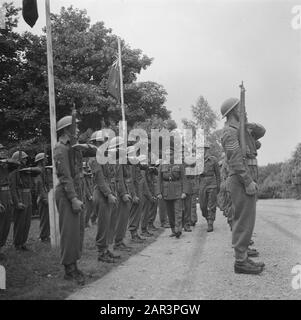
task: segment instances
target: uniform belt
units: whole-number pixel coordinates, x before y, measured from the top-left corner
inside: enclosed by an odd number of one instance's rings
[[[1,188],[0,186],[0,191],[9,191],[10,190],[9,186],[2,186]]]
[[[25,192],[31,192],[31,189],[29,188],[23,188],[21,189],[20,190],[20,191]]]
[[[246,159],[247,166],[248,165],[253,166],[251,165],[256,166],[257,166],[258,162],[257,163],[257,159]]]

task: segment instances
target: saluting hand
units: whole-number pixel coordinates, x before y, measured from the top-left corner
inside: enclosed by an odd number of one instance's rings
[[[81,201],[77,198],[73,198],[72,201],[72,208],[75,213],[80,213],[84,208],[83,202]]]

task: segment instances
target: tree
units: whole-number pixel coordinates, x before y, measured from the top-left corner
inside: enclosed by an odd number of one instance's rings
[[[192,116],[193,120],[182,119],[183,127],[187,129],[192,129],[195,135],[197,128],[201,128],[204,130],[205,138],[210,145],[210,154],[220,159],[222,154],[221,135],[222,131],[218,130],[214,131],[217,126],[217,122],[219,118],[217,114],[213,110],[206,99],[202,96],[200,96],[197,101],[196,104],[191,106]]]
[[[117,37],[113,34],[111,29],[105,27],[104,22],[98,22],[91,26],[86,11],[76,9],[72,7],[66,8],[62,7],[60,13],[51,15],[52,27],[57,119],[69,114],[74,102],[81,120],[80,128],[84,131],[90,128],[94,130],[116,122],[121,119],[121,110],[115,99],[110,96],[107,91],[107,82],[109,69],[116,57],[117,47]],[[3,126],[0,135],[0,141],[8,140],[10,145],[14,145],[22,139],[40,140],[44,137],[49,141],[50,134],[46,45],[46,35],[37,36],[27,32],[21,35],[11,31],[17,24],[18,9],[8,4],[7,14],[10,24],[5,40],[7,49],[1,47],[1,66],[5,64],[5,73],[2,77],[0,97],[1,105],[0,116]],[[122,57],[125,91],[126,115],[131,124],[149,118],[153,112],[158,114],[163,119],[170,119],[170,114],[164,105],[166,98],[166,92],[162,86],[153,82],[135,83],[138,74],[151,65],[152,59],[143,54],[140,49],[133,49],[122,39]]]

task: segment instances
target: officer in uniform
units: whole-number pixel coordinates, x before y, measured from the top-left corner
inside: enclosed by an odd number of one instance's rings
[[[147,184],[148,182],[149,189],[152,195],[152,200],[150,204],[149,214],[148,225],[148,230],[153,231],[157,231],[158,229],[154,224],[156,218],[158,206],[158,201],[156,195],[156,187],[158,175],[158,170],[157,166],[150,166],[146,172]]]
[[[9,173],[14,170],[19,166],[19,162],[15,162],[15,161],[11,159],[7,159],[7,151],[1,143],[0,146],[0,260],[6,258],[2,252],[2,248],[5,246],[10,229],[12,218],[13,209],[9,183]]]
[[[208,225],[207,232],[213,232],[213,224],[215,220],[217,203],[217,194],[219,193],[220,185],[220,173],[217,159],[209,154],[209,150],[210,146],[207,142],[204,147],[204,170],[200,177],[200,189],[199,198],[200,206],[202,213],[203,217],[207,220]]]
[[[196,163],[192,158],[187,158],[185,164],[185,172],[188,188],[187,196],[184,202],[184,215],[183,217],[184,231],[188,232],[192,232],[190,226],[195,226],[197,219],[196,207],[197,201],[197,196],[199,189],[199,176],[196,172]]]
[[[40,238],[42,242],[50,242],[50,230],[49,213],[48,198],[48,194],[50,187],[48,181],[48,177],[45,168],[47,164],[47,156],[43,153],[38,153],[35,158],[35,162],[37,166],[41,169],[41,174],[35,179],[37,195],[37,202],[38,210],[40,218]]]
[[[250,243],[255,223],[256,207],[256,201],[257,185],[253,176],[255,168],[249,167],[247,161],[242,156],[242,152],[239,140],[239,99],[235,98],[229,98],[221,105],[221,112],[222,116],[227,118],[223,131],[221,140],[229,168],[229,188],[234,209],[232,224],[232,243],[235,253],[235,260],[234,269],[235,273],[258,274],[263,271],[264,264],[260,262],[256,263],[248,257],[248,247]],[[254,161],[250,161],[253,166]]]
[[[60,240],[61,262],[64,266],[65,270],[65,274],[64,278],[67,280],[74,280],[81,285],[85,283],[84,274],[78,269],[77,262],[80,258],[82,253],[85,223],[84,225],[84,210],[83,199],[84,195],[83,176],[83,150],[86,156],[95,156],[95,150],[91,149],[88,145],[77,145],[71,146],[71,140],[73,135],[72,120],[72,116],[66,116],[57,121],[57,131],[59,139],[54,149],[54,158],[57,176],[59,181],[56,187],[55,194],[56,203],[59,214]],[[79,131],[76,125],[76,137]]]
[[[22,151],[16,151],[12,156],[12,161],[18,161],[22,164],[19,168],[10,173],[10,186],[14,207],[14,233],[13,240],[16,250],[27,251],[29,250],[26,244],[28,237],[31,223],[32,211],[32,197],[31,193],[34,185],[33,177],[36,175],[41,173],[41,169],[31,170],[31,168],[26,168],[26,164],[28,159],[28,155]]]
[[[157,195],[158,199],[164,199],[171,228],[172,232],[171,237],[175,236],[176,238],[180,238],[182,231],[182,213],[184,205],[183,200],[185,199],[188,192],[188,185],[186,179],[185,172],[183,164],[174,164],[174,154],[173,149],[171,149],[170,160],[170,164],[164,164],[164,163],[160,165],[158,174]]]

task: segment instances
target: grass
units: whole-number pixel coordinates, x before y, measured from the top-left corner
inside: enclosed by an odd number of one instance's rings
[[[28,245],[32,250],[28,252],[17,252],[12,245],[12,227],[4,252],[6,256],[6,260],[0,262],[6,269],[6,290],[0,290],[0,300],[59,300],[64,299],[70,294],[80,288],[77,284],[71,281],[67,281],[63,279],[64,273],[63,267],[60,263],[59,249],[52,249],[50,244],[43,243],[38,240],[39,230],[39,220],[33,218],[28,241]],[[142,250],[156,239],[163,230],[162,228],[154,232],[154,236],[147,239],[143,244],[131,244],[128,233],[126,241],[134,248],[130,253],[122,252],[122,257],[117,263],[111,264],[102,263],[97,261],[97,251],[95,245],[96,226],[94,224],[91,228],[86,229],[83,254],[78,266],[88,275],[86,285],[102,277],[111,270],[135,254]]]

